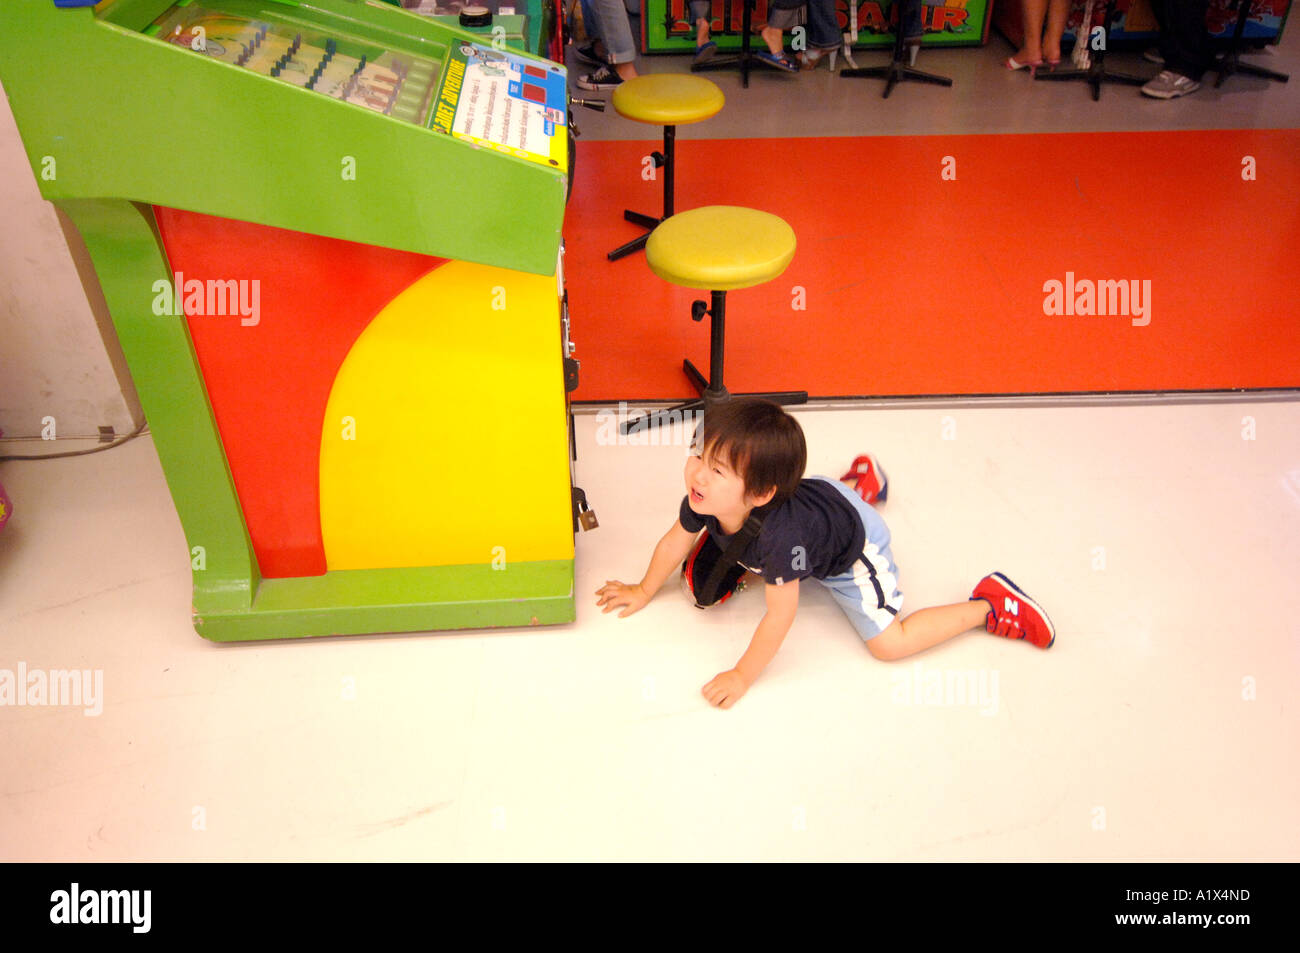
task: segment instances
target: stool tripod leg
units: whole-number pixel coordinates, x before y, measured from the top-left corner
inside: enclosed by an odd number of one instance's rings
[[[646,233],[612,251],[607,254],[607,260],[614,261],[631,254],[644,248],[650,233]]]
[[[800,404],[806,404],[808,400],[807,392],[773,392],[740,394],[731,396],[762,398],[777,404],[785,406]]]
[[[1215,83],[1216,88],[1221,85],[1226,75],[1233,73],[1242,73],[1286,83],[1289,79],[1289,74],[1287,74],[1246,63],[1234,62],[1225,71],[1220,71]]]
[[[696,399],[661,410],[650,412],[624,422],[620,426],[620,433],[624,435],[655,427],[676,423],[692,422],[695,415],[704,410],[705,400]]]
[[[1214,84],[1215,88],[1219,88],[1227,76],[1235,72],[1239,72],[1285,83],[1289,80],[1289,74],[1279,72],[1245,63],[1239,62],[1239,44],[1246,23],[1249,18],[1252,4],[1251,0],[1238,0],[1237,10],[1238,14],[1228,51],[1219,58],[1211,69],[1217,70],[1218,75]]]
[[[652,229],[658,226],[662,220],[651,216],[629,210],[625,210],[624,215],[625,220],[649,229]]]
[[[683,360],[683,369],[686,375],[698,392],[702,395],[708,387],[708,382],[704,377],[688,358]]]

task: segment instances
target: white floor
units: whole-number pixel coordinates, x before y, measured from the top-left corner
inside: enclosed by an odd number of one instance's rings
[[[755,591],[708,612],[696,611],[672,583],[640,614],[621,620],[596,609],[593,592],[605,578],[637,579],[680,502],[683,446],[602,446],[592,409],[578,418],[579,474],[601,524],[578,538],[578,622],[544,629],[211,645],[189,627],[189,572],[184,540],[149,438],[85,458],[0,464],[17,513],[0,538],[0,668],[102,670],[102,711],[31,705],[0,708],[0,858],[26,860],[248,859],[806,859],[839,860],[1097,859],[1300,860],[1297,684],[1300,679],[1300,400],[1095,407],[915,403],[899,408],[846,405],[797,411],[810,443],[810,472],[835,474],[866,447],[880,456],[892,481],[885,507],[909,609],[964,598],[982,573],[1001,569],[1048,609],[1059,636],[1049,652],[976,631],[901,663],[876,662],[825,593],[809,585],[784,649],[733,710],[710,709],[699,687],[738,660],[763,610]]]

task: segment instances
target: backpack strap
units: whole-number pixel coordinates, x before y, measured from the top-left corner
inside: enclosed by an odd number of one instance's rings
[[[717,602],[720,588],[728,571],[736,565],[751,542],[759,535],[763,522],[762,517],[751,512],[742,528],[732,536],[721,556],[712,568],[699,593],[696,594],[696,605],[702,607],[707,607]]]

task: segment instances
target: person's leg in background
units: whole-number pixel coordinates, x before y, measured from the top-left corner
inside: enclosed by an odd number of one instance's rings
[[[635,66],[637,49],[632,34],[624,0],[591,0],[600,24],[601,36],[607,50],[609,64],[601,67],[592,73],[580,76],[576,82],[580,88],[593,90],[615,88],[624,81],[637,77]]]
[[[842,42],[841,32],[838,23],[835,0],[807,0],[807,50],[800,53],[799,58],[802,69],[813,69],[820,60],[827,54],[838,50]]]
[[[1016,70],[1029,67],[1032,71],[1043,62],[1042,38],[1044,22],[1047,14],[1048,0],[1021,0],[1023,36],[1021,47],[1004,64],[1009,69]],[[1081,31],[1086,34],[1086,30]]]
[[[924,27],[922,23],[922,0],[896,0],[902,4],[900,15],[900,24],[903,31],[904,42],[909,54],[911,64],[915,63],[916,57],[924,37]]]
[[[607,62],[608,54],[601,33],[599,14],[594,5],[593,0],[580,0],[584,27],[588,40],[587,45],[580,47],[575,47],[575,51],[579,58],[597,66]]]
[[[1067,22],[1070,6],[1070,0],[1048,0],[1045,29],[1043,33],[1041,49],[1044,62],[1052,68],[1061,61],[1061,42]]]
[[[712,13],[712,0],[690,0],[688,7],[690,21],[696,31],[696,54],[694,60],[696,64],[706,62],[713,57],[717,49],[716,43],[711,40],[711,32],[710,28]]]
[[[623,0],[628,20],[629,31],[633,39],[633,52],[639,52],[642,31],[641,26],[642,0]]]
[[[1199,87],[1200,78],[1213,62],[1206,25],[1209,0],[1151,0],[1151,7],[1160,28],[1160,52],[1165,62],[1162,73],[1142,87],[1142,93],[1155,98],[1170,99],[1192,92]]]
[[[1166,56],[1166,68],[1198,82],[1212,62],[1206,22],[1209,0],[1166,0],[1166,10],[1172,14],[1169,24],[1176,66]]]
[[[768,49],[757,53],[756,58],[763,62],[788,72],[797,72],[800,66],[786,55],[784,48],[784,32],[805,25],[807,17],[805,0],[768,0],[767,21],[760,31],[760,35]]]

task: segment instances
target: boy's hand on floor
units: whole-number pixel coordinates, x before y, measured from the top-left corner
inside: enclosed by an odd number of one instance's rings
[[[648,602],[650,598],[644,591],[640,584],[627,585],[615,580],[607,580],[606,584],[595,593],[600,597],[597,604],[604,607],[602,611],[606,613],[620,606],[627,606],[619,615],[620,619],[642,609]]]
[[[702,692],[712,705],[726,709],[730,707],[745,694],[750,684],[746,680],[737,670],[733,669],[719,674],[702,688]]]

